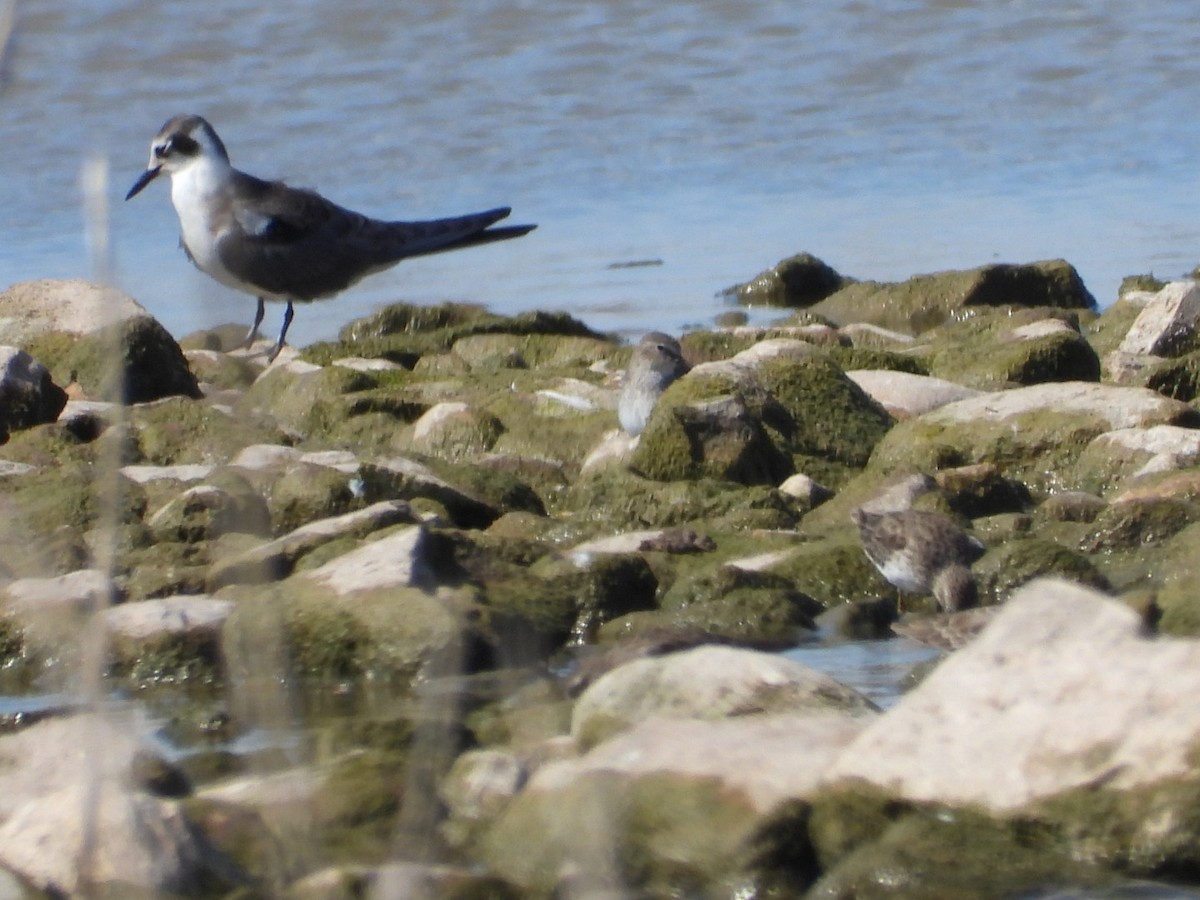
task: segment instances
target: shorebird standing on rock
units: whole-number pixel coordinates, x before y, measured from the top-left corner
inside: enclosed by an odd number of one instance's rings
[[[681,346],[675,338],[661,332],[649,332],[643,336],[635,348],[624,377],[623,387],[618,400],[618,416],[624,430],[630,435],[636,437],[644,430],[655,403],[668,386],[688,371],[690,367],[683,357]]]
[[[376,220],[344,208],[311,191],[292,188],[278,181],[265,181],[235,169],[220,138],[208,122],[198,115],[179,115],[167,121],[152,142],[149,164],[125,197],[130,200],[162,172],[172,177],[171,197],[181,224],[183,249],[197,267],[222,284],[257,297],[256,317],[243,345],[249,347],[257,337],[267,299],[287,302],[282,329],[268,359],[273,361],[283,347],[294,312],[293,301],[305,302],[332,297],[366,276],[387,269],[405,258],[464,248],[525,235],[536,225],[490,227],[510,214],[508,206],[451,218],[412,222]]]
[[[943,611],[951,612],[975,606],[978,602],[978,590],[969,566],[984,553],[985,546],[974,537],[969,536],[947,516],[936,512],[910,509],[886,512],[874,512],[860,508],[850,514],[858,528],[865,553],[886,580],[901,591],[923,595],[932,594]]]

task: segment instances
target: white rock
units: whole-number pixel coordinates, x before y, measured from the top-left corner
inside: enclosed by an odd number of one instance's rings
[[[399,364],[387,359],[377,358],[348,357],[334,360],[333,365],[361,372],[394,371],[405,368]]]
[[[1194,333],[1200,320],[1200,287],[1193,281],[1168,283],[1144,308],[1128,331],[1119,348],[1119,352],[1131,354],[1166,354]]]
[[[826,780],[861,779],[912,800],[956,804],[978,804],[998,810],[1013,809],[1072,788],[1101,783],[1117,791],[1195,772],[1193,749],[1200,741],[1200,641],[1142,637],[1140,616],[1125,605],[1065,581],[1045,579],[1021,588],[974,641],[943,662],[919,687],[863,732],[831,767]]]
[[[105,626],[110,633],[130,640],[143,640],[156,637],[186,637],[199,636],[216,637],[235,606],[234,602],[201,595],[179,595],[170,597],[145,600],[123,604],[106,609],[102,615]]]
[[[110,721],[89,715],[45,721],[0,739],[0,863],[43,890],[72,897],[111,893],[102,887],[120,885],[148,892],[182,892],[209,873],[230,868],[185,817],[177,803],[157,799],[133,788],[130,769],[137,748],[137,721]]]
[[[713,719],[745,716],[756,713],[799,713],[834,709],[868,715],[874,706],[858,693],[818,671],[778,655],[719,645],[708,645],[664,656],[641,658],[607,672],[590,685],[578,699],[573,712],[571,735],[591,741],[597,728],[606,733],[654,717]]]
[[[0,331],[9,343],[24,344],[37,335],[52,331],[78,335],[90,334],[109,325],[149,314],[144,307],[128,296],[112,288],[106,288],[81,280],[39,280],[14,284],[0,294]]]
[[[980,396],[983,392],[962,386],[942,379],[889,370],[853,370],[846,372],[846,376],[897,419],[901,419],[921,415],[950,403]]]
[[[1058,416],[1085,414],[1105,422],[1110,430],[1164,424],[1191,415],[1192,411],[1185,403],[1167,398],[1147,388],[1120,387],[1090,382],[1059,382],[1041,384],[1005,391],[993,392],[947,404],[926,414],[924,418],[932,424],[952,424],[977,421],[1002,422],[1028,413],[1045,411]]]
[[[1079,332],[1066,321],[1056,318],[1049,318],[1036,321],[1011,330],[1005,335],[1010,340],[1033,340],[1058,334],[1065,333],[1078,336]]]
[[[305,573],[302,577],[325,584],[341,595],[371,590],[411,586],[426,587],[433,585],[434,579],[427,560],[427,540],[425,530],[417,525],[368,543],[336,558],[314,570]]]
[[[881,344],[912,344],[916,342],[916,338],[910,335],[887,329],[868,323],[851,323],[839,329],[843,335],[849,337],[854,346],[877,346]]]
[[[665,529],[648,529],[605,536],[580,543],[566,552],[573,560],[586,561],[588,557],[598,554],[617,554],[638,552],[639,548],[644,541],[660,537],[665,533]]]
[[[758,812],[766,812],[785,800],[808,797],[820,784],[826,769],[871,720],[839,712],[821,712],[803,716],[779,714],[715,721],[652,717],[625,732],[600,744],[579,759],[550,762],[540,768],[529,782],[528,790],[551,790],[568,787],[583,775],[596,772],[615,772],[634,777],[662,773],[718,780],[725,788],[743,793]]]
[[[125,477],[139,484],[144,484],[159,480],[169,480],[183,482],[199,481],[209,477],[216,467],[212,465],[196,464],[182,464],[167,466],[141,465],[129,465],[121,468],[120,473]]]
[[[85,569],[50,578],[28,578],[15,580],[3,590],[8,610],[21,613],[64,607],[85,613],[108,606],[116,592],[113,583],[103,571],[91,569]]]
[[[1087,447],[1088,454],[1098,452],[1116,459],[1127,458],[1135,454],[1148,457],[1132,477],[1184,468],[1200,462],[1200,430],[1164,425],[1158,425],[1147,428],[1121,429],[1099,435]]]
[[[37,467],[26,463],[0,459],[0,478],[20,476],[32,473],[37,471]]]
[[[606,433],[599,442],[589,453],[581,465],[580,474],[585,475],[596,473],[614,467],[619,467],[628,464],[641,438],[630,435],[622,429],[616,429]]]

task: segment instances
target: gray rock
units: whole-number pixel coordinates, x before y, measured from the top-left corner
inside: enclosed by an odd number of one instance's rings
[[[432,587],[435,581],[429,558],[429,543],[427,534],[423,528],[415,526],[365,544],[305,574],[305,578],[324,584],[340,596],[365,591],[402,587]]]

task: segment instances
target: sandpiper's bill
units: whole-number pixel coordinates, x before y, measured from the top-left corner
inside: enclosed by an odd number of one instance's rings
[[[406,258],[458,249],[521,236],[534,229],[534,225],[489,227],[508,216],[511,209],[502,207],[474,214],[427,221],[380,221],[338,206],[314,192],[256,178],[233,167],[223,143],[207,120],[197,115],[179,115],[167,121],[151,143],[149,165],[125,196],[130,200],[160,174],[171,175],[171,198],[180,221],[184,252],[197,267],[222,284],[257,297],[256,317],[243,345],[249,347],[257,337],[267,299],[287,302],[282,329],[268,359],[274,360],[282,348],[294,313],[293,301],[305,302],[332,297],[366,276],[384,270]]]
[[[977,587],[969,566],[984,553],[984,545],[974,537],[969,536],[950,518],[938,512],[910,509],[886,512],[875,512],[859,508],[850,514],[859,531],[865,553],[886,580],[900,590],[920,595],[932,594],[943,611],[950,612],[975,606],[978,601]]]
[[[649,332],[643,336],[634,350],[627,368],[618,402],[618,416],[624,430],[631,436],[638,436],[644,429],[656,402],[666,388],[691,368],[683,357],[680,342],[663,332]]]

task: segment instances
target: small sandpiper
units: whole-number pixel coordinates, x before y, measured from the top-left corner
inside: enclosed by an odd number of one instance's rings
[[[638,436],[644,429],[656,402],[666,388],[691,368],[683,357],[681,346],[675,338],[661,332],[649,332],[643,336],[635,348],[625,375],[618,403],[618,415],[623,429],[631,436]]]
[[[853,511],[851,517],[858,527],[865,553],[886,580],[901,591],[922,595],[932,594],[943,611],[951,612],[976,606],[979,592],[969,566],[984,553],[985,546],[974,537],[969,536],[947,516],[937,512],[911,509],[876,513],[861,508]]]
[[[184,252],[197,267],[222,284],[257,297],[256,317],[243,345],[249,347],[257,337],[267,299],[287,302],[282,329],[268,359],[273,361],[283,347],[294,312],[293,301],[305,302],[332,297],[366,276],[385,270],[403,259],[518,237],[531,231],[536,225],[489,227],[511,214],[508,207],[444,219],[405,222],[376,220],[337,205],[316,193],[257,178],[232,167],[226,148],[210,124],[199,115],[180,115],[168,120],[152,141],[148,166],[126,195],[128,201],[163,172],[171,176],[171,198],[180,221]]]

